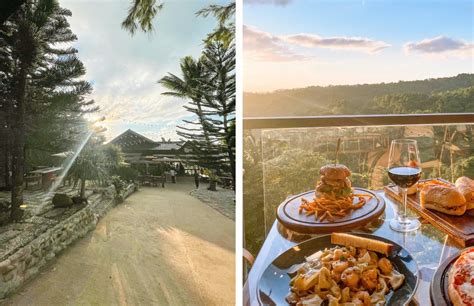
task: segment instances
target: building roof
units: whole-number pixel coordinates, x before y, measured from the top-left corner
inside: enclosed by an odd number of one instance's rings
[[[152,144],[156,143],[152,140],[130,129],[127,130],[110,141],[110,143],[115,144],[120,146],[125,145],[148,144]]]
[[[110,143],[120,146],[123,149],[136,149],[156,151],[167,151],[178,150],[182,148],[185,142],[181,141],[154,141],[130,129],[127,130],[110,141]]]
[[[157,142],[158,146],[151,148],[151,150],[178,150],[183,146],[184,142]]]

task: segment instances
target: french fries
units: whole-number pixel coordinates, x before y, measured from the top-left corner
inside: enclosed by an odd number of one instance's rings
[[[343,217],[350,213],[352,210],[359,209],[364,206],[366,202],[372,198],[372,195],[368,194],[353,194],[347,197],[341,198],[330,198],[324,197],[314,198],[313,201],[309,201],[303,198],[300,205],[299,210],[300,214],[304,213],[308,216],[314,215],[316,220],[322,221],[326,219],[330,221],[334,221],[336,217]],[[354,203],[354,198],[357,198],[358,202]]]

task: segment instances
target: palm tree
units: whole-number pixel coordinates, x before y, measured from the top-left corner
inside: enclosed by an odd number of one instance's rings
[[[187,110],[195,114],[198,118],[198,122],[184,121],[192,126],[197,125],[203,127],[210,125],[206,116],[208,112],[205,108],[204,102],[205,102],[201,87],[202,83],[207,78],[205,68],[201,60],[194,60],[192,57],[188,56],[181,60],[180,66],[182,78],[170,73],[157,82],[170,91],[162,93],[164,95],[172,96],[184,99],[190,99],[189,104],[192,106],[184,106]],[[207,129],[203,128],[202,131],[204,139],[208,143],[210,142],[209,133]],[[189,134],[188,132],[195,132],[201,129],[196,129],[181,127],[179,128],[183,130],[182,133]]]
[[[133,0],[126,19],[122,23],[122,28],[123,28],[130,32],[133,36],[139,27],[143,32],[149,32],[153,30],[153,26],[152,23],[156,15],[163,7],[163,3],[157,4],[157,0]]]
[[[189,126],[177,126],[178,129],[177,134],[181,137],[187,140],[199,165],[206,168],[219,170],[221,155],[219,144],[219,139],[214,136],[215,130],[213,119],[209,117],[215,114],[206,101],[205,84],[209,82],[208,77],[208,72],[201,59],[196,61],[189,56],[182,59],[180,65],[182,78],[170,73],[158,82],[170,91],[168,91],[161,94],[190,100],[187,105],[182,106],[197,117],[196,121],[186,120],[182,121]]]
[[[85,189],[87,181],[93,181],[99,183],[107,181],[110,177],[113,170],[117,168],[122,160],[119,147],[111,145],[104,145],[100,142],[104,140],[94,135],[84,147],[72,165],[68,175],[72,177],[76,186],[79,181],[80,183],[80,191],[79,195],[83,200],[85,197]]]
[[[157,3],[157,0],[133,0],[126,18],[122,23],[122,27],[133,35],[139,29],[145,32],[149,32],[153,30],[153,26],[152,23],[158,12],[163,9],[164,3]],[[233,1],[227,5],[211,5],[197,12],[196,15],[206,17],[211,15],[217,18],[219,24],[215,31],[208,36],[207,40],[216,39],[216,38],[226,42],[229,42],[233,40],[235,31],[235,23],[232,18],[235,15],[236,7],[235,1]]]

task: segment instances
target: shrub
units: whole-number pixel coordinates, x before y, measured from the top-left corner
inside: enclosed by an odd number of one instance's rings
[[[122,166],[124,165],[117,167],[114,172],[115,177],[116,176],[118,176],[123,180],[128,182],[133,181],[131,182],[136,181],[139,175],[139,171],[128,166]]]

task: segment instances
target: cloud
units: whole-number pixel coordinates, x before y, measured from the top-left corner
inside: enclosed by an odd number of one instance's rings
[[[126,13],[129,3],[125,1],[95,1],[96,10],[90,10],[90,1],[61,0],[61,4],[72,11],[72,16],[69,20],[73,31],[78,37],[78,41],[73,44],[79,51],[79,58],[83,61],[87,71],[84,79],[92,82],[94,89],[90,97],[102,108],[99,114],[106,117],[105,126],[108,130],[105,134],[108,140],[129,128],[157,140],[162,136],[168,138],[179,139],[175,131],[184,118],[189,119],[190,113],[182,107],[187,101],[181,99],[161,95],[165,90],[156,82],[170,71],[180,76],[179,59],[187,55],[198,57],[202,49],[202,39],[215,25],[213,18],[197,18],[195,12],[213,1],[171,1],[166,10],[161,13],[152,35],[138,33],[132,37],[119,26]]]
[[[437,36],[437,37],[425,39],[418,42],[409,42],[404,45],[405,52],[408,54],[417,52],[416,53],[432,55],[437,55],[457,57],[472,57],[474,52],[474,44],[466,42],[462,40],[457,39],[444,36]]]
[[[289,43],[308,48],[319,48],[340,49],[360,51],[370,53],[374,53],[391,46],[384,42],[361,37],[323,37],[312,34],[303,33],[301,34],[290,35],[280,38]]]
[[[275,5],[284,6],[294,1],[292,0],[245,0],[245,4],[266,4]]]
[[[317,48],[337,49],[370,53],[375,53],[391,46],[384,42],[361,37],[323,37],[313,34],[304,33],[300,34],[278,36],[258,29],[254,27],[244,25],[243,31],[244,39],[244,54],[246,58],[258,61],[289,62],[294,61],[303,61],[314,60],[316,56],[306,55],[294,51],[294,47],[300,47],[312,49]]]
[[[293,52],[280,38],[271,34],[257,29],[253,27],[244,25],[243,32],[244,38],[243,42],[244,48],[244,53],[245,57],[255,60],[260,61],[285,62],[310,60],[313,57],[311,57]]]

